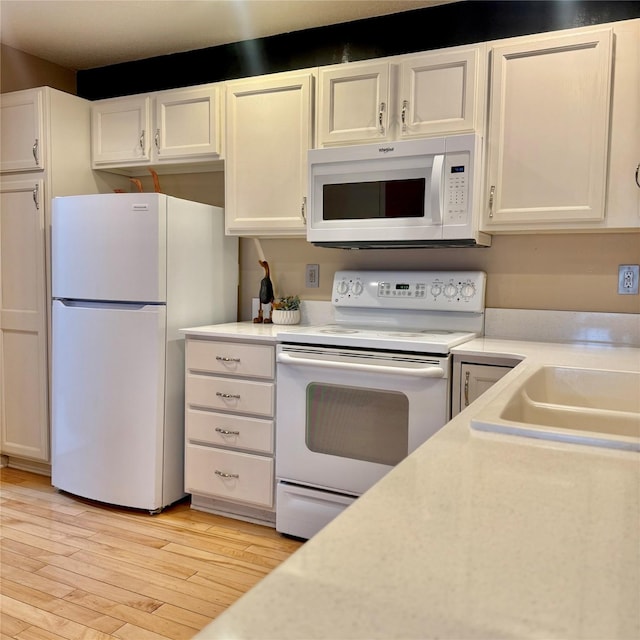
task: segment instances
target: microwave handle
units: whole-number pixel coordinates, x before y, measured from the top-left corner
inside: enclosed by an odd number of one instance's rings
[[[431,176],[430,200],[432,215],[432,220],[434,224],[442,224],[443,220],[443,210],[442,194],[444,178],[444,154],[436,154],[434,158]]]

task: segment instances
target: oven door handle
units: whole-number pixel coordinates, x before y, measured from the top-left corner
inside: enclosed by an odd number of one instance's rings
[[[280,352],[277,356],[277,363],[286,364],[326,368],[336,370],[342,370],[401,375],[425,378],[441,378],[445,377],[445,371],[440,367],[431,365],[418,368],[412,368],[343,362],[320,360],[295,356]]]

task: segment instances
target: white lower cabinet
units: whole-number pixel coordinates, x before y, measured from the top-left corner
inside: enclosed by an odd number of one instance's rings
[[[275,521],[274,482],[275,467],[274,454],[275,428],[275,347],[269,344],[237,342],[192,335],[186,336],[185,419],[186,442],[185,447],[185,490],[192,495],[192,508],[272,525]]]
[[[458,414],[484,393],[513,368],[518,361],[502,358],[454,356],[453,368],[452,411],[452,417]]]

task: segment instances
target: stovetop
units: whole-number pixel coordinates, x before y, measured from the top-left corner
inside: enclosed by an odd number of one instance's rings
[[[282,342],[309,345],[348,347],[363,349],[378,349],[388,351],[397,351],[446,355],[453,347],[468,341],[478,336],[477,332],[437,330],[433,329],[421,331],[409,330],[390,330],[373,327],[353,327],[333,324],[308,326],[284,327],[277,334],[277,339]]]
[[[334,323],[323,325],[284,327],[276,334],[279,341],[290,343],[387,350],[445,355],[453,347],[482,335],[484,327],[484,301],[486,277],[483,272],[383,271],[339,271],[335,273],[331,299],[334,313]]]

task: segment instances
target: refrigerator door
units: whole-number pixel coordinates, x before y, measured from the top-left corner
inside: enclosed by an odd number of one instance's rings
[[[52,484],[58,488],[80,496],[108,503],[153,511],[163,507],[162,482],[163,464],[166,310],[163,305],[109,305],[69,303],[54,300],[52,320],[53,341],[52,364]]]
[[[56,298],[109,301],[166,302],[166,196],[154,193],[135,193],[131,194],[104,194],[53,198],[52,223],[52,296]]]

